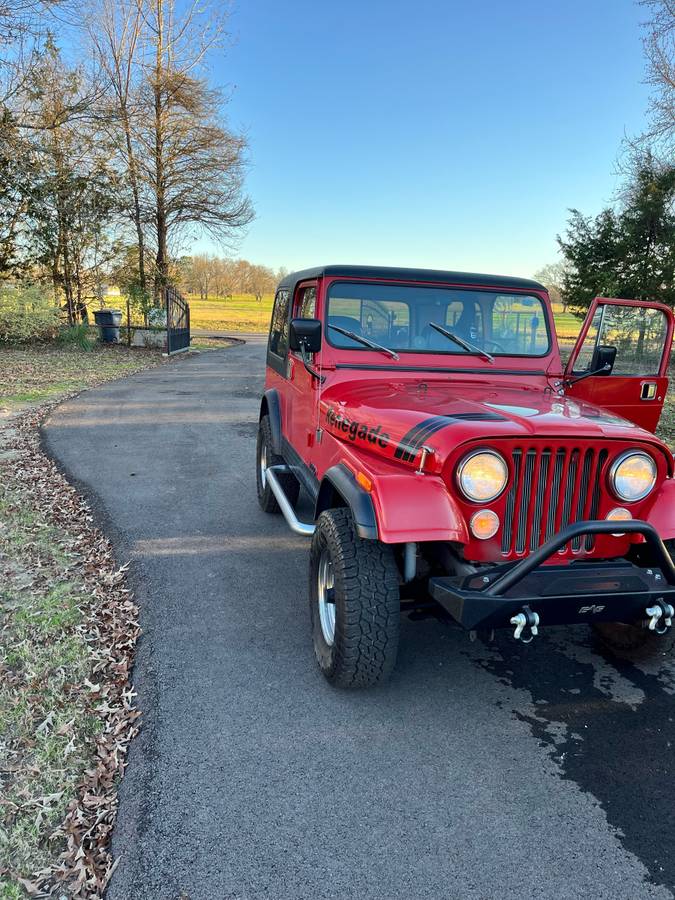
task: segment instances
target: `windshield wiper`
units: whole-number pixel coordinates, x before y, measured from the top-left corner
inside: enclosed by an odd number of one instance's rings
[[[328,327],[334,329],[345,336],[370,348],[384,353],[395,360],[399,360],[399,355],[394,351],[369,339],[341,327],[328,323]]]
[[[494,357],[486,351],[472,344],[434,322],[430,322],[427,324],[468,352],[479,355],[491,363],[494,363]]]

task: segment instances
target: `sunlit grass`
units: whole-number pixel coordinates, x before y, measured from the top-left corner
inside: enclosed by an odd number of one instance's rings
[[[161,351],[131,350],[123,346],[104,347],[98,345],[92,352],[85,352],[77,347],[58,347],[53,345],[37,344],[23,347],[3,347],[0,353],[0,406],[12,407],[28,403],[38,403],[56,398],[67,393],[83,389],[118,376],[131,374],[161,360]]]
[[[252,295],[235,295],[230,298],[218,298],[210,296],[207,300],[202,300],[196,295],[188,295],[190,306],[190,323],[193,330],[256,332],[265,333],[269,327],[273,302],[273,294],[264,296],[259,303]]]

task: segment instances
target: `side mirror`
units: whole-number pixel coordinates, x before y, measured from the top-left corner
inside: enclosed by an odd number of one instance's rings
[[[320,319],[293,318],[290,323],[289,346],[292,351],[300,352],[303,350],[308,353],[313,353],[319,351],[321,347],[321,332],[322,328]]]
[[[614,365],[617,353],[617,347],[606,345],[600,345],[595,348],[589,370],[590,372],[594,372],[600,375],[610,375]]]

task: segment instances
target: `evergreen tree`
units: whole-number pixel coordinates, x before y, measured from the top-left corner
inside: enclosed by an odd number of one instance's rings
[[[571,307],[578,311],[585,310],[594,296],[603,296],[661,301],[675,307],[675,166],[659,164],[648,154],[634,158],[632,174],[618,206],[604,209],[595,217],[585,215],[573,208],[564,238],[557,237],[565,262],[563,292]]]

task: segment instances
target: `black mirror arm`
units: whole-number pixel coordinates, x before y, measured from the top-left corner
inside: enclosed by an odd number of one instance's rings
[[[326,377],[318,373],[309,363],[306,350],[305,342],[301,339],[300,344],[300,351],[302,360],[304,367],[310,375],[318,380],[322,384],[326,381]]]
[[[605,365],[595,370],[586,372],[578,376],[564,379],[564,386],[570,386],[579,382],[589,377],[606,373],[611,372],[612,367],[609,363],[605,363]]]

